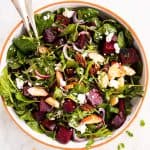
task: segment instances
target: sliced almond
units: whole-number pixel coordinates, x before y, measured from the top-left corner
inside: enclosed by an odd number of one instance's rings
[[[35,96],[44,96],[44,97],[48,95],[47,91],[41,87],[32,87],[27,90],[30,95]]]
[[[115,96],[114,96],[110,98],[110,104],[113,106],[117,104],[118,104],[119,100],[119,98]]]
[[[92,124],[99,123],[103,121],[101,117],[94,114],[91,115],[86,117],[81,120],[81,123],[86,124]]]
[[[122,66],[125,71],[125,74],[129,76],[132,76],[136,73],[135,70],[128,66]]]
[[[73,82],[63,87],[66,91],[67,90],[74,88],[74,87],[77,83],[78,82]]]
[[[38,49],[39,53],[44,54],[48,52],[48,48],[44,46],[39,46]]]
[[[125,70],[121,65],[122,64],[116,63],[115,63],[111,66],[110,67],[108,71],[108,76],[110,80],[115,79],[117,77],[122,77],[126,75],[126,71]]]
[[[57,100],[51,97],[49,97],[45,99],[45,102],[50,105],[56,108],[59,108],[60,104],[59,103]]]
[[[66,86],[66,81],[64,81],[62,73],[60,71],[56,71],[56,74],[57,84],[62,87],[65,86]]]
[[[101,55],[95,52],[90,52],[88,55],[90,59],[92,59],[95,63],[99,63],[97,62],[102,63],[104,62],[104,57]]]

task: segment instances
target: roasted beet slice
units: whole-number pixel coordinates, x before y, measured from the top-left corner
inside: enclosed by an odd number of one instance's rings
[[[72,137],[73,131],[72,129],[69,129],[65,127],[61,126],[60,126],[56,134],[56,140],[63,144],[65,144],[69,142]]]
[[[65,112],[70,113],[74,111],[76,107],[76,103],[73,101],[69,99],[65,100],[65,102],[63,104],[63,108]]]
[[[111,126],[116,129],[120,127],[125,121],[126,120],[125,109],[125,103],[124,99],[120,99],[119,102],[119,113],[113,118],[111,122]]]
[[[63,25],[65,25],[65,26],[69,24],[70,23],[70,19],[60,14],[56,15],[56,21]]]
[[[66,43],[66,40],[63,38],[57,38],[54,43],[56,46],[61,46]]]
[[[36,111],[32,113],[34,118],[36,119],[34,120],[38,120],[36,121],[41,122],[45,117],[45,112]]]
[[[48,43],[53,43],[56,38],[57,34],[57,32],[56,28],[48,28],[44,30],[43,35],[44,41]]]
[[[87,96],[87,98],[90,104],[94,106],[101,104],[103,102],[103,98],[102,97],[97,89],[94,89],[90,90],[90,91]]]
[[[119,114],[118,114],[113,118],[111,122],[111,126],[116,129],[120,127],[121,127],[121,125],[125,122],[126,118],[124,114],[122,113],[124,112],[119,112]]]
[[[41,112],[50,112],[52,109],[53,108],[49,105],[43,100],[41,100],[39,104],[39,108]]]
[[[56,124],[54,120],[43,119],[45,120],[41,121],[41,123],[45,129],[52,131],[54,131],[56,127]]]
[[[110,54],[115,52],[114,43],[113,41],[109,42],[104,42],[103,47],[103,53],[106,54]]]
[[[78,37],[76,43],[75,41],[75,46],[76,44],[77,48],[82,49],[86,46],[87,43],[89,38],[88,37],[86,34],[80,34]]]
[[[122,64],[133,64],[139,61],[139,57],[137,51],[133,48],[124,48],[126,49],[121,49],[120,54],[119,56]]]

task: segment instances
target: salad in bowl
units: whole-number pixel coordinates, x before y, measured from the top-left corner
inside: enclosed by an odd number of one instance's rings
[[[6,59],[7,63],[0,76],[0,94],[4,99],[4,103],[12,108],[19,117],[22,120],[32,129],[49,137],[57,141],[62,144],[66,144],[71,141],[78,142],[82,142],[90,139],[94,141],[101,140],[111,135],[122,126],[132,111],[132,100],[143,95],[143,86],[139,83],[143,72],[143,63],[138,49],[135,47],[133,38],[127,29],[115,19],[101,15],[101,11],[95,8],[89,7],[64,7],[51,11],[49,10],[35,15],[35,20],[38,32],[39,38],[29,37],[25,31],[14,39],[8,50]]]

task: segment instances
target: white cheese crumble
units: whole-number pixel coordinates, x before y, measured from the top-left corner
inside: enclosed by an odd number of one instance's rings
[[[81,124],[77,127],[75,127],[76,130],[81,132],[82,135],[86,130],[86,128],[87,128],[85,124]]]
[[[68,17],[66,18],[71,18],[73,16],[74,12],[75,11],[70,10],[69,11],[66,7],[64,13],[63,11],[63,16]]]
[[[106,42],[111,42],[112,39],[114,35],[114,33],[112,32],[110,33],[106,36]]]
[[[47,16],[43,16],[44,21],[45,20],[48,20],[50,17],[49,13]]]
[[[80,105],[84,104],[85,102],[86,104],[86,94],[78,94],[77,98],[79,101]]]
[[[18,78],[16,78],[16,84],[18,89],[23,89],[23,87],[24,81]]]
[[[61,87],[66,86],[66,81],[64,81],[61,77],[60,81],[60,85],[63,86]]]
[[[118,44],[119,43],[114,43],[115,53],[119,54],[120,52],[120,48]]]
[[[116,80],[112,79],[111,81],[110,79],[109,86],[110,87],[115,87],[113,88],[118,89],[119,85],[119,82]]]

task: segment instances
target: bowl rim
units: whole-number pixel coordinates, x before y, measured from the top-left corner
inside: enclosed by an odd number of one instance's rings
[[[123,19],[114,12],[107,8],[98,4],[94,4],[90,2],[82,1],[74,1],[70,0],[68,1],[64,1],[56,2],[48,4],[45,5],[36,10],[35,13],[39,12],[49,7],[51,7],[57,5],[65,4],[70,3],[75,3],[83,5],[87,5],[98,9],[98,10],[102,11],[107,14],[109,14],[115,18],[118,21],[128,28],[128,29],[134,37],[134,38],[136,42],[141,52],[142,50],[144,61],[145,59],[145,81],[147,81],[145,84],[145,88],[143,96],[140,100],[139,104],[137,106],[136,111],[133,115],[128,122],[126,126],[115,135],[111,137],[109,138],[111,139],[106,139],[106,141],[104,141],[98,144],[92,146],[91,148],[95,148],[103,145],[111,141],[117,137],[125,131],[131,124],[134,121],[138,114],[145,98],[147,92],[149,76],[148,67],[148,63],[144,48],[143,47],[137,35],[130,25]],[[85,148],[86,147],[78,148],[70,148],[57,146],[44,142],[37,138],[32,135],[20,126],[16,120],[15,122],[15,120],[9,111],[7,106],[4,101],[4,100],[3,96],[2,99],[5,110],[16,125],[25,133],[33,139],[38,142],[47,146],[48,146],[59,149],[66,150],[84,150]],[[2,47],[0,54],[0,62],[1,62],[3,54],[9,41],[9,40],[13,34],[23,22],[24,21],[20,21],[11,31],[7,37]]]

